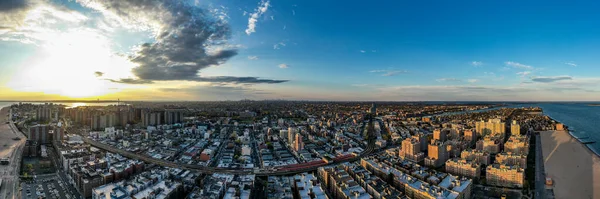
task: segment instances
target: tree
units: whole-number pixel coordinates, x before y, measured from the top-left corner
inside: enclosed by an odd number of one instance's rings
[[[33,169],[33,165],[31,164],[26,164],[26,168],[30,171],[34,170]]]

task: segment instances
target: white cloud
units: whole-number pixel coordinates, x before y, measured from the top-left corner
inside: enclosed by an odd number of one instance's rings
[[[364,50],[360,50],[361,53],[366,53],[366,51]]]
[[[479,61],[473,61],[470,63],[472,66],[479,67],[477,66],[482,66],[483,64],[483,62]]]
[[[295,17],[296,12],[295,14],[295,10],[292,10],[292,13]]]
[[[287,64],[281,63],[283,64],[279,64],[278,67],[282,69],[285,69],[289,67],[289,65]]]
[[[462,82],[462,80],[455,78],[439,78],[441,79],[436,79],[436,81],[441,82]]]
[[[472,83],[476,83],[480,81],[479,79],[468,79],[467,82]]]
[[[529,65],[522,64],[517,62],[508,61],[504,63],[507,64],[505,65],[515,68],[530,70],[534,68],[533,67]]]
[[[531,74],[531,71],[524,71],[516,73],[518,75],[522,77],[525,77]]]
[[[270,5],[270,1],[268,0],[267,1],[263,0],[259,3],[259,5],[255,10],[255,12],[250,14],[250,16],[248,20],[248,26],[246,30],[245,31],[247,35],[250,35],[252,33],[257,32],[255,31],[256,27],[256,23],[258,22],[258,18],[264,14],[268,9],[268,8]]]
[[[248,56],[248,59],[251,60],[258,60],[259,59],[258,56]]]
[[[573,67],[577,66],[577,64],[573,62],[566,62],[565,64]]]
[[[286,45],[287,44],[283,42],[279,42],[279,43],[274,44],[273,48],[276,49],[280,49],[281,47],[285,47]]]
[[[386,76],[386,77],[399,75],[400,74],[408,73],[408,71],[404,70],[371,70],[370,73],[381,73],[381,76]]]

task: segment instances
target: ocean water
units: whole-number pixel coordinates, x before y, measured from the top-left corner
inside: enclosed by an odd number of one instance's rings
[[[12,105],[13,104],[15,103],[13,102],[0,102],[0,108],[1,108]]]
[[[560,122],[568,126],[574,135],[578,137],[589,137],[589,140],[593,140],[597,142],[593,144],[587,144],[588,147],[597,154],[600,152],[600,106],[593,106],[583,103],[547,103],[543,104],[538,104],[534,105],[542,108],[545,115],[547,115]]]

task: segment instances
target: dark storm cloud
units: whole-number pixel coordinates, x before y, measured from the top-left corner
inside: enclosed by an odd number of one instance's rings
[[[1,1],[0,2],[0,12],[7,12],[19,10],[23,9],[27,9],[29,5],[27,0],[3,0]]]
[[[217,83],[222,83],[245,84],[270,84],[283,83],[289,80],[280,80],[262,79],[255,77],[245,77],[223,76],[214,76],[212,77],[195,77],[192,81],[208,82]],[[113,79],[106,79],[114,83],[137,84],[150,84],[155,83],[151,80],[143,79],[122,78],[117,80]],[[187,80],[192,80],[191,78]]]
[[[99,71],[95,71],[97,72],[94,72],[94,74],[96,77],[100,77],[104,75],[104,73]]]
[[[108,81],[116,83],[133,84],[152,84],[153,82],[149,80],[138,79],[126,78],[122,78],[118,80],[111,79],[107,79]]]
[[[283,83],[289,81],[287,80],[280,80],[262,79],[255,77],[243,77],[223,76],[216,76],[212,77],[199,77],[198,81],[209,82],[221,82],[228,83],[249,84],[254,84],[263,83],[270,84]]]
[[[17,27],[22,24],[25,17],[27,13],[33,6],[32,4],[36,3],[36,1],[22,0],[0,0],[0,30],[5,29],[13,29]],[[43,0],[39,0],[40,2]]]
[[[152,81],[166,81],[181,80],[194,81],[225,82],[248,83],[278,83],[285,82],[285,80],[261,80],[251,77],[201,77],[197,74],[204,68],[221,64],[237,54],[237,49],[227,49],[227,40],[230,36],[230,29],[226,22],[213,16],[209,11],[196,7],[186,2],[177,0],[79,0],[85,5],[101,4],[106,11],[114,13],[128,23],[147,23],[154,27],[158,27],[154,43],[146,43],[140,46],[139,50],[128,59],[137,65],[131,72],[141,80]],[[126,81],[114,81],[124,83]]]
[[[573,78],[569,76],[556,76],[552,77],[533,77],[530,79],[534,82],[548,83],[553,82],[564,80],[572,80]]]

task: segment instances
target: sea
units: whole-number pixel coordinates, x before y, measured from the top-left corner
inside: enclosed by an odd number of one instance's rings
[[[600,156],[600,106],[593,106],[588,103],[543,103],[535,105],[542,108],[544,114],[568,126],[571,134],[580,138],[588,138],[585,140],[595,141],[595,143],[585,145],[596,154]]]

